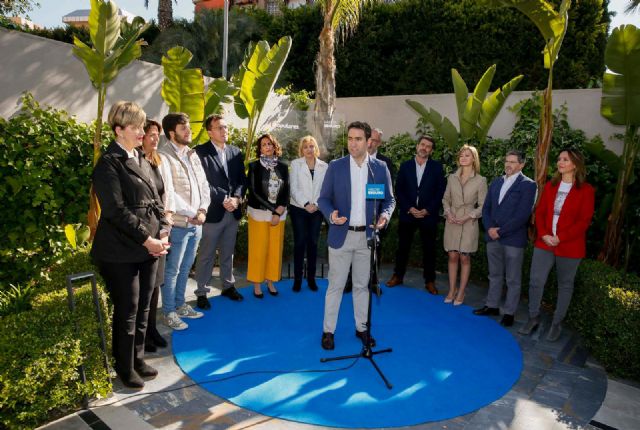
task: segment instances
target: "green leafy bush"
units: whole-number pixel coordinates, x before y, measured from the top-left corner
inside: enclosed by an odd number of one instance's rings
[[[22,109],[10,119],[0,119],[0,199],[3,203],[0,207],[0,216],[5,222],[0,223],[0,235],[3,239],[0,249],[0,289],[7,288],[9,283],[20,284],[37,279],[44,269],[56,262],[65,252],[67,245],[62,226],[68,223],[85,222],[89,203],[89,190],[92,167],[92,128],[70,116],[65,112],[41,106],[27,93],[21,99]],[[109,140],[110,132],[105,126],[103,138]]]
[[[87,251],[83,250],[69,257],[51,270],[51,280],[42,283],[39,294],[32,301],[33,310],[0,317],[0,419],[0,427],[15,428],[33,428],[50,417],[78,406],[84,395],[99,397],[108,395],[111,391],[111,383],[104,364],[98,333],[98,326],[93,304],[90,283],[76,289],[76,311],[72,316],[68,308],[65,276],[74,273],[93,270]],[[100,287],[102,312],[105,319],[105,334],[110,335],[106,297]],[[80,363],[84,363],[87,380],[87,385],[81,383],[77,369]]]
[[[568,322],[580,333],[582,341],[598,361],[609,371],[622,377],[640,380],[640,330],[640,277],[633,274],[626,274],[600,262],[591,260],[583,260],[577,274],[574,295],[568,314]]]

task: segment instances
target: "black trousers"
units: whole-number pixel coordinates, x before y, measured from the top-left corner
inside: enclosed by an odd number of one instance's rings
[[[301,280],[303,276],[303,263],[306,250],[307,262],[307,278],[314,278],[316,271],[317,249],[319,236],[323,218],[320,210],[310,214],[305,210],[292,205],[289,208],[289,213],[292,223],[294,238],[294,279]]]
[[[435,242],[437,225],[425,225],[418,221],[405,222],[400,220],[398,228],[399,239],[394,273],[402,279],[405,274],[412,242],[416,230],[420,231],[420,236],[423,254],[423,275],[425,282],[430,282],[435,281],[435,261],[436,257],[435,248]]]
[[[144,353],[144,344],[151,298],[155,282],[158,259],[153,258],[144,262],[136,263],[130,263],[98,262],[99,271],[105,282],[107,290],[110,295],[114,308],[112,322],[112,353],[115,360],[115,370],[120,374],[128,375],[134,370],[134,364],[139,364],[143,361]]]
[[[159,298],[160,288],[164,281],[164,272],[166,256],[164,255],[160,257],[159,256],[156,272],[153,291],[150,303],[149,310],[148,318],[147,333],[157,332],[156,322],[157,316],[157,311]]]

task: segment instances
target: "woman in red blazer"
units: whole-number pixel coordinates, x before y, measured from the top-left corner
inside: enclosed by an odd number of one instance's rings
[[[535,212],[536,228],[537,232],[530,273],[529,292],[529,320],[518,332],[527,335],[539,326],[539,311],[545,284],[551,269],[555,263],[558,282],[558,295],[553,321],[546,339],[555,342],[561,335],[561,324],[569,307],[574,287],[574,279],[580,262],[586,253],[586,232],[590,224],[594,211],[595,189],[586,182],[586,170],[583,155],[572,149],[565,149],[560,152],[557,162],[557,171],[553,178],[545,186]]]

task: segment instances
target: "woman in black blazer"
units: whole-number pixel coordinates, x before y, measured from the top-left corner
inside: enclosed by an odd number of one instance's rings
[[[276,296],[278,293],[272,283],[281,279],[282,255],[284,239],[285,223],[287,213],[286,209],[289,199],[289,178],[287,165],[278,159],[282,153],[281,147],[275,138],[269,134],[264,134],[256,140],[256,153],[259,154],[259,159],[249,164],[248,177],[249,182],[248,193],[248,216],[249,252],[248,259],[247,280],[254,283],[254,296],[258,298],[264,298],[261,288],[261,283],[266,281],[270,295]]]
[[[157,151],[160,133],[162,133],[162,125],[156,121],[151,119],[147,119],[144,128],[144,136],[141,149],[144,154],[145,158],[150,164],[152,168],[152,178],[157,188],[159,196],[162,200],[164,207],[166,202],[165,187],[163,179],[161,175],[159,167],[162,161]],[[153,291],[150,303],[148,318],[148,322],[145,339],[145,352],[156,352],[158,347],[164,348],[168,345],[167,341],[164,339],[157,329],[156,321],[160,287],[164,281],[164,272],[166,256],[159,256]],[[167,213],[165,217],[170,225],[170,213]]]
[[[167,253],[168,245],[168,226],[164,218],[164,209],[152,176],[151,166],[137,148],[141,145],[144,136],[143,127],[146,117],[144,112],[136,103],[120,101],[113,105],[107,118],[116,137],[96,164],[92,175],[93,185],[102,211],[93,242],[91,254],[104,280],[114,306],[112,350],[116,372],[126,387],[141,388],[145,385],[142,377],[155,377],[158,371],[144,362],[144,345],[150,301],[157,268],[158,257]]]

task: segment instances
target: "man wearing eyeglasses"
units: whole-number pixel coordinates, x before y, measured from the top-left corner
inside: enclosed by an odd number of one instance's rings
[[[247,181],[244,168],[244,156],[238,147],[227,144],[228,130],[226,121],[222,115],[214,114],[206,118],[204,125],[210,138],[209,142],[198,145],[195,149],[201,160],[210,188],[211,203],[208,209],[196,265],[197,297],[197,307],[205,310],[211,307],[206,295],[209,289],[217,248],[219,251],[220,275],[223,285],[222,295],[239,302],[244,298],[235,288],[235,279],[233,273],[233,258],[239,221],[242,215],[240,207],[246,190]]]

